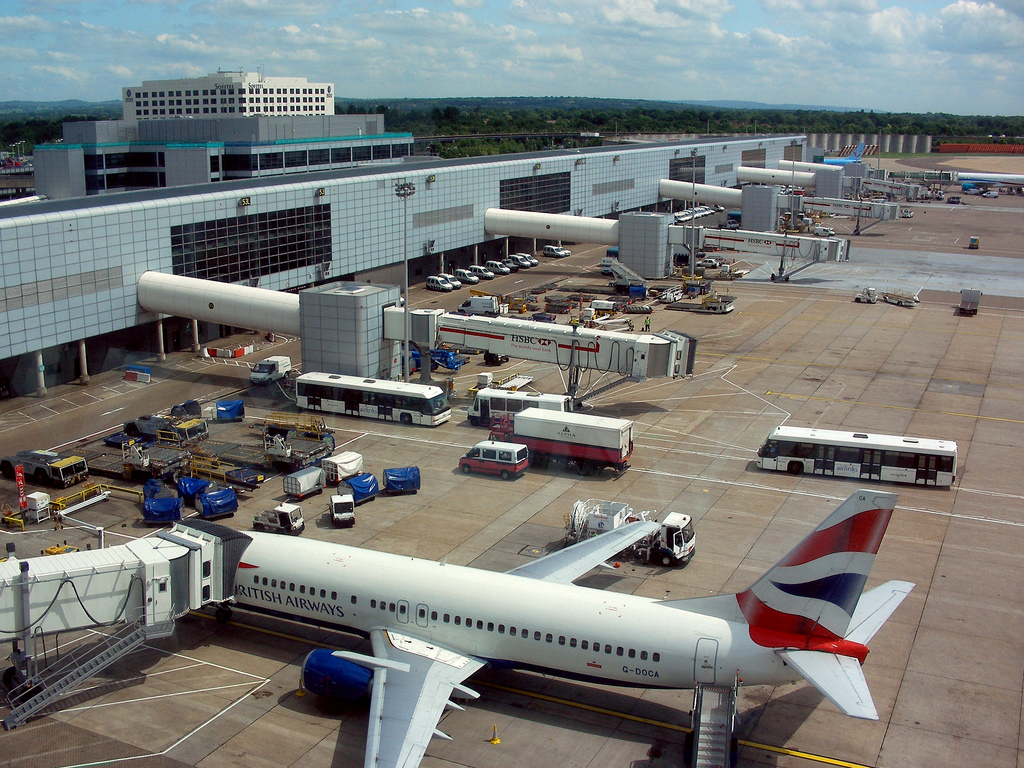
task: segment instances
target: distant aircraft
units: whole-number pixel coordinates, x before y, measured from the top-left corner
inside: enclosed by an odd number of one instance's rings
[[[823,163],[829,165],[843,166],[854,163],[861,163],[866,145],[861,141],[851,154],[845,157],[827,158],[823,158]]]
[[[371,550],[247,531],[238,556],[234,595],[238,607],[353,631],[371,639],[372,655],[315,648],[302,663],[303,688],[327,696],[355,699],[370,695],[370,712],[364,765],[376,768],[417,768],[433,735],[448,739],[436,726],[446,708],[462,709],[450,697],[477,698],[463,682],[483,666],[526,669],[585,681],[648,688],[693,688],[696,683],[731,684],[737,674],[745,685],[777,685],[805,678],[843,712],[857,718],[878,719],[862,670],[868,643],[915,585],[895,580],[862,592],[896,502],[896,494],[859,489],[751,587],[738,594],[667,601],[576,586],[571,582],[658,528],[658,523],[638,521],[500,573]]]
[[[973,172],[958,172],[958,178],[964,188],[968,185],[986,190],[991,186],[1004,187],[1024,187],[1024,174],[1008,174]]]

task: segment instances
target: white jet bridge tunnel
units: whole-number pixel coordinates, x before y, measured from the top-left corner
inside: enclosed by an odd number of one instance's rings
[[[200,606],[232,600],[236,567],[251,539],[245,534],[205,520],[178,522],[172,529],[116,547],[19,560],[9,547],[8,560],[0,562],[0,641],[13,643],[12,666],[4,670],[1,681],[12,711],[2,720],[7,731],[22,724],[39,711],[73,691],[79,685],[140,646],[147,639],[170,636],[176,619]],[[45,636],[89,629],[106,629],[97,642],[81,646],[48,664],[37,653]]]

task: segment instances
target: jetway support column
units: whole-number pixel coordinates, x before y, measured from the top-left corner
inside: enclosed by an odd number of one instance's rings
[[[199,321],[195,317],[191,321],[192,343],[191,348],[192,354],[199,354],[200,350],[199,331],[198,325]]]
[[[157,343],[157,357],[158,361],[163,362],[166,360],[164,337],[164,331],[163,320],[159,319],[156,323]]]
[[[80,367],[80,383],[84,385],[88,384],[90,379],[88,371],[87,354],[85,339],[78,341],[78,356]]]
[[[45,368],[43,360],[42,351],[39,350],[34,353],[36,378],[37,383],[36,396],[42,398],[47,396],[47,389],[45,385]]]

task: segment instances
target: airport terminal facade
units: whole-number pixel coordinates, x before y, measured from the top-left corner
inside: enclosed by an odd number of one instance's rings
[[[4,332],[0,345],[0,376],[8,377],[13,394],[26,394],[171,349],[187,348],[199,339],[215,338],[227,329],[200,327],[186,318],[161,319],[140,310],[136,295],[137,278],[148,270],[280,290],[294,290],[338,280],[400,284],[406,258],[412,283],[422,282],[428,274],[481,262],[508,250],[508,237],[485,233],[484,214],[490,208],[599,217],[669,205],[657,190],[662,179],[735,187],[737,167],[777,167],[779,159],[799,159],[804,136],[758,136],[643,145],[615,146],[454,160],[406,158],[402,164],[213,183],[6,206],[0,212],[0,252],[4,277],[0,308]]]

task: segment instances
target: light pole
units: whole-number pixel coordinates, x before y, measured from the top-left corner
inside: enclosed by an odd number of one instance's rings
[[[403,203],[403,296],[404,318],[403,347],[403,381],[408,383],[411,364],[409,290],[409,271],[407,238],[408,230],[408,208],[407,201],[415,192],[415,183],[396,180],[394,190],[396,195]],[[429,358],[425,364],[429,365]]]
[[[697,148],[692,148],[690,152],[691,160],[691,187],[692,191],[691,210],[691,236],[690,259],[689,269],[691,278],[696,278],[695,268],[696,266],[696,220],[695,216],[696,200],[696,162]]]
[[[791,155],[790,159],[792,172],[791,176],[790,199],[790,228],[794,230],[799,229],[796,225],[795,200],[795,176],[796,148],[798,144],[797,140],[793,139],[790,144],[791,151]]]

